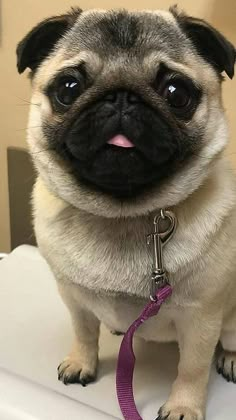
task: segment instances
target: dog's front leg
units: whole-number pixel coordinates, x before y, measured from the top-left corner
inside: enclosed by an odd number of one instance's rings
[[[165,405],[160,409],[158,420],[163,420],[168,418],[168,420],[204,420],[207,387],[211,364],[216,346],[219,339],[221,325],[220,308],[216,313],[214,309],[210,312],[209,305],[207,308],[195,309],[191,308],[184,310],[176,320],[176,324],[180,354],[180,359],[178,369],[178,375],[173,385],[171,393],[169,398]]]
[[[69,354],[58,367],[58,379],[66,384],[73,383],[79,383],[84,386],[95,380],[98,361],[98,347],[99,329],[100,323],[96,317],[85,307],[80,299],[75,285],[59,285],[59,291],[63,299],[70,312],[74,329],[75,339],[73,346]]]

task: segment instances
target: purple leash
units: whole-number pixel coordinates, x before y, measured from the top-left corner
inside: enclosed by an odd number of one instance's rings
[[[118,399],[121,410],[125,420],[143,420],[138,412],[134,399],[133,388],[133,376],[135,363],[136,359],[133,350],[133,338],[134,334],[141,324],[153,316],[157,315],[162,304],[172,293],[172,287],[167,285],[160,289],[156,294],[156,301],[150,301],[146,306],[141,314],[132,324],[124,336],[121,344],[118,358],[116,380],[116,386]]]
[[[173,213],[169,211],[161,211],[160,215],[155,217],[154,222],[155,229],[154,233],[148,236],[149,242],[151,237],[153,244],[153,260],[152,283],[152,292],[149,303],[145,307],[139,317],[134,321],[125,334],[121,343],[117,364],[116,379],[116,385],[117,395],[121,411],[125,420],[142,420],[135,403],[133,391],[133,377],[135,362],[136,361],[133,349],[133,338],[136,331],[143,323],[153,316],[157,315],[162,305],[172,293],[172,289],[168,282],[167,276],[162,264],[162,247],[168,241],[175,231],[176,223],[176,219]],[[167,218],[170,221],[168,228],[165,232],[160,232],[160,222]]]

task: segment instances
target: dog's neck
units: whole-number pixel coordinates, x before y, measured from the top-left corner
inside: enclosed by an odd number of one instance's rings
[[[74,281],[83,286],[91,288],[98,282],[97,289],[120,293],[128,293],[140,296],[149,296],[150,275],[152,266],[152,259],[147,250],[146,237],[153,229],[153,218],[159,210],[143,216],[114,219],[94,215],[76,208],[50,193],[40,178],[35,189],[34,198],[36,225],[42,223],[49,234],[52,225],[54,234],[57,228],[57,240],[62,242],[58,247],[63,247],[64,243],[68,243],[68,252],[72,254],[71,259],[75,264],[75,270],[79,270]],[[171,209],[176,215],[178,222],[177,230],[170,242],[166,245],[164,255],[164,265],[171,278],[172,284],[176,284],[186,276],[190,277],[191,273],[195,270],[204,253],[218,234],[225,219],[235,205],[235,179],[224,160],[219,160],[204,184],[184,201]],[[70,243],[73,245],[70,250]]]

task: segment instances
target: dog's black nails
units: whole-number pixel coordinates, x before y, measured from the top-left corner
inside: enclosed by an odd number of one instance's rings
[[[69,366],[70,365],[66,365],[60,372],[58,370],[58,380],[62,380],[60,379],[63,377],[64,373]],[[60,367],[62,365],[61,363]]]
[[[234,383],[235,376],[234,378],[234,361],[231,361],[231,378]]]
[[[169,418],[170,414],[170,412],[165,416],[164,416],[160,413],[158,417],[157,416],[156,420],[167,420]]]
[[[67,376],[63,376],[62,379],[62,380],[64,384],[64,385],[68,385],[68,377]]]
[[[95,378],[95,376],[91,375],[87,375],[87,376],[80,378],[80,382],[82,386],[86,386],[88,384],[92,382],[94,382]]]
[[[72,375],[67,377],[67,382],[71,384],[78,383],[80,383],[80,372],[78,372]]]
[[[230,376],[229,374],[226,374],[226,372],[222,372],[222,375],[227,382],[230,382],[231,381]]]
[[[223,357],[222,362],[222,371],[224,371],[225,361],[225,357]]]
[[[231,369],[232,379],[233,383],[236,383],[236,376],[234,372],[234,361],[231,361]]]
[[[84,387],[86,387],[87,383],[85,379],[81,379],[80,382],[80,384]]]
[[[222,368],[218,366],[216,368],[218,374],[222,374]]]

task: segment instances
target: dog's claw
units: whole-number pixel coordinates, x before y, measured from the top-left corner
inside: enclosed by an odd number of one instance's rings
[[[84,368],[83,367],[77,360],[71,360],[67,358],[58,366],[58,380],[64,383],[65,385],[78,383],[79,384],[80,384],[84,387],[88,384],[92,382],[96,379],[96,371],[93,373]]]
[[[222,375],[224,379],[228,382],[232,382],[236,384],[236,352],[231,352],[227,351],[222,348],[221,348],[217,356],[216,366],[216,370],[218,374]]]
[[[171,413],[166,414],[168,415],[162,416],[162,414],[160,413],[156,420],[167,420],[170,414]]]
[[[159,411],[158,413],[159,415],[156,420],[204,420],[204,416],[201,410],[196,410],[195,408],[183,407],[173,407],[170,411],[170,406],[166,407],[166,409],[164,405]]]

